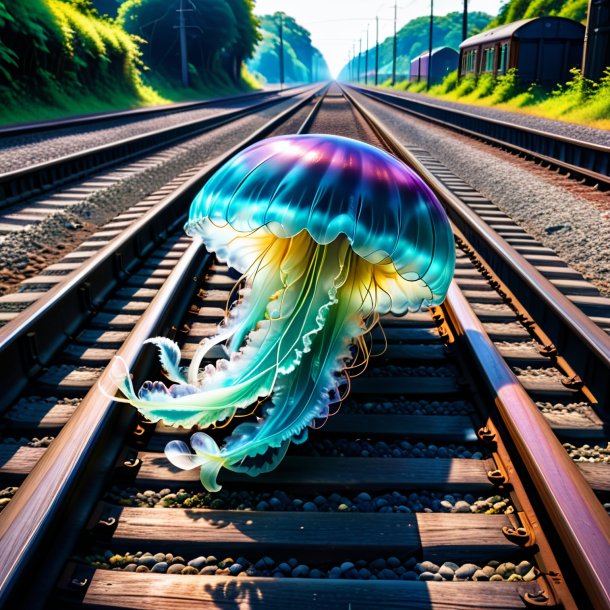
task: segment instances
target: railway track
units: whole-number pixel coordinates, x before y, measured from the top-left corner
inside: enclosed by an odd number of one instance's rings
[[[311,88],[304,87],[296,90],[284,97],[264,97],[263,101],[250,102],[238,108],[203,118],[186,141],[167,145],[161,150],[146,155],[143,151],[136,160],[120,162],[108,170],[91,168],[94,175],[63,187],[58,186],[46,195],[12,206],[0,214],[0,239],[14,236],[18,231],[32,229],[26,240],[43,243],[47,233],[56,234],[58,222],[69,243],[81,243],[76,249],[65,255],[51,243],[49,247],[51,254],[28,254],[26,272],[8,274],[7,284],[11,284],[12,294],[0,296],[0,326],[11,320],[81,265],[111,239],[122,234],[127,227],[141,218],[152,208],[157,209],[163,201],[196,174],[197,159],[211,157],[206,151],[206,138],[214,137],[212,130],[278,103],[284,105],[307,96]],[[92,156],[90,149],[68,156],[66,167],[60,171],[65,180],[70,180],[70,169],[80,155]],[[144,138],[144,146],[150,133],[129,138],[134,152]],[[76,210],[80,215],[57,221],[57,212]],[[104,225],[94,233],[86,219],[92,215],[99,225]],[[122,208],[123,212],[114,217],[107,210]],[[131,193],[150,192],[140,200]],[[131,206],[117,204],[116,200],[133,202]],[[62,159],[51,161],[59,166],[63,163]],[[114,144],[110,143],[105,147],[111,152]],[[58,262],[50,266],[48,258]],[[164,131],[172,131],[175,127],[169,127]],[[25,168],[22,173],[27,173],[31,168]],[[206,134],[198,135],[201,128]],[[103,219],[112,219],[103,224]],[[152,185],[163,185],[156,189]]]
[[[83,189],[116,180],[120,177],[115,172],[101,171],[138,158],[140,165],[132,163],[121,169],[129,173],[140,167],[143,159],[146,164],[146,156],[184,141],[206,131],[257,111],[306,89],[302,87],[288,92],[275,92],[270,95],[258,95],[229,100],[224,103],[225,110],[211,114],[207,113],[200,117],[191,112],[188,119],[168,126],[150,130],[128,137],[75,151],[71,153],[0,174],[0,199],[2,209],[12,207],[12,214],[4,216],[0,221],[0,229],[14,230],[20,219],[35,222],[40,214],[56,207],[71,196],[83,196]],[[46,196],[49,192],[89,176],[94,176],[88,181],[80,183],[63,193]],[[186,110],[200,109],[208,104],[199,103],[188,107],[175,109],[171,114],[182,116]],[[139,112],[122,117],[132,123],[143,118]],[[31,200],[37,198],[36,203],[14,210],[15,204]],[[163,114],[167,116],[170,110],[166,110]],[[155,111],[156,116],[161,111]]]
[[[605,146],[546,132],[504,121],[497,120],[453,108],[446,107],[383,90],[352,85],[350,88],[374,99],[382,101],[404,112],[440,126],[494,145],[551,167],[603,190],[610,188],[610,148]]]
[[[228,96],[194,101],[173,103],[161,106],[155,106],[122,111],[114,111],[95,113],[72,117],[12,125],[0,126],[0,138],[5,140],[20,136],[41,135],[56,131],[122,120],[131,121],[137,118],[145,118],[176,113],[234,101],[261,98],[277,93],[279,89],[267,89]],[[287,87],[285,91],[297,87]]]
[[[0,516],[0,601],[21,607],[172,608],[184,598],[203,607],[390,608],[400,606],[435,608],[609,607],[607,516],[598,499],[608,495],[608,463],[573,463],[560,441],[605,440],[604,416],[594,394],[605,391],[598,375],[609,362],[580,336],[568,298],[557,292],[553,314],[564,321],[556,351],[549,349],[548,328],[538,321],[537,294],[552,284],[532,271],[519,280],[533,292],[524,308],[526,289],[509,287],[513,270],[503,266],[501,237],[477,232],[481,224],[450,211],[455,226],[458,258],[455,281],[442,308],[383,320],[388,349],[372,362],[366,375],[354,380],[349,400],[307,444],[294,448],[277,470],[254,479],[227,472],[220,478],[225,488],[217,495],[202,494],[197,473],[173,469],[161,453],[166,442],[181,433],[137,419],[134,410],[116,405],[95,387],[110,383],[109,359],[119,354],[134,372],[136,385],[150,375],[155,349],[140,352],[143,339],[165,333],[178,341],[187,360],[200,340],[213,333],[236,279],[232,272],[182,236],[178,230],[191,197],[224,158],[206,168],[175,196],[173,223],[165,218],[141,235],[130,227],[118,270],[114,252],[89,263],[71,290],[60,286],[35,305],[38,320],[23,315],[0,331],[2,370],[14,370],[14,386],[2,398],[6,411],[3,434],[23,437],[27,442],[5,444],[0,483],[18,488],[4,492],[4,509]],[[358,137],[412,161],[357,101],[334,86],[314,104],[305,102],[274,120],[251,139],[295,131],[328,132]],[[575,375],[574,365],[587,385],[561,382]],[[600,344],[607,349],[607,336],[594,324]],[[381,349],[384,339],[378,332],[373,339]],[[146,250],[152,234],[159,238]]]

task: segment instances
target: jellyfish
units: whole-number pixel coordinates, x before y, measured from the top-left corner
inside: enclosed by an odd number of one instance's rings
[[[455,253],[452,231],[443,208],[429,188],[414,172],[391,154],[363,142],[337,136],[312,134],[272,137],[246,148],[218,170],[193,200],[185,231],[242,275],[234,305],[228,311],[216,335],[200,343],[188,367],[180,367],[180,347],[164,337],[148,340],[159,348],[161,365],[172,386],[159,382],[145,382],[137,394],[127,373],[117,374],[116,381],[125,401],[133,404],[147,419],[177,426],[202,428],[225,425],[234,418],[251,414],[251,418],[236,426],[220,447],[210,435],[197,430],[190,439],[194,455],[184,441],[170,441],[165,454],[174,465],[184,469],[200,467],[202,485],[209,491],[218,491],[217,475],[222,467],[254,476],[276,468],[291,443],[304,443],[309,427],[329,416],[331,405],[340,402],[356,368],[354,350],[360,355],[361,371],[368,361],[370,331],[386,313],[401,315],[443,302],[454,271]],[[224,344],[230,357],[200,368],[212,346]]]

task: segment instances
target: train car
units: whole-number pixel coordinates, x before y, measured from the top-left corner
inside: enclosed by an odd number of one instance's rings
[[[437,83],[442,81],[448,73],[456,69],[458,65],[458,52],[449,47],[439,47],[432,50],[432,62],[431,84]],[[414,58],[410,63],[410,80],[418,82],[422,80],[427,82],[428,76],[429,52],[427,51]]]
[[[503,75],[511,68],[517,68],[521,82],[534,82],[551,87],[570,78],[570,68],[581,68],[584,41],[585,27],[577,21],[559,17],[541,17],[521,20],[482,32],[465,40],[460,44],[459,69],[460,78],[467,75],[479,75],[489,73],[495,77]]]

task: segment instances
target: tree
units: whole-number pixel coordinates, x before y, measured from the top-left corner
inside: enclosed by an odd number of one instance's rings
[[[234,82],[238,84],[241,73],[241,66],[245,60],[251,58],[257,45],[261,41],[262,36],[259,30],[260,23],[257,17],[253,13],[254,4],[252,0],[226,0],[231,8],[235,18],[237,30],[237,34],[229,50],[229,68]]]
[[[187,28],[187,52],[189,63],[193,65],[204,82],[213,83],[222,78],[221,69],[221,59],[223,52],[228,51],[237,37],[238,31],[234,13],[226,0],[188,0],[183,3]],[[127,31],[137,35],[148,43],[143,47],[145,65],[172,78],[179,74],[181,57],[177,31],[179,0],[127,0],[119,9],[118,20]]]

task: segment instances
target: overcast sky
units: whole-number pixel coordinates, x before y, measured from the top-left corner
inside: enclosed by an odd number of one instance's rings
[[[379,41],[393,34],[394,1],[369,0],[255,0],[255,13],[259,15],[282,11],[296,19],[297,22],[311,32],[313,44],[320,50],[328,62],[332,75],[335,76],[347,61],[349,52],[354,42],[357,48],[361,35],[364,50],[366,37],[367,23],[369,24],[369,48],[375,44],[375,16],[379,16]],[[416,17],[430,14],[430,0],[398,0],[398,29],[408,21]],[[484,11],[496,16],[502,0],[469,0],[468,6],[470,11]],[[434,0],[434,13],[440,15],[463,10],[463,0]]]

